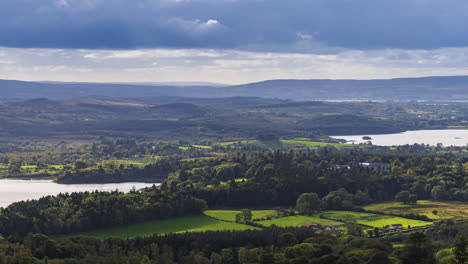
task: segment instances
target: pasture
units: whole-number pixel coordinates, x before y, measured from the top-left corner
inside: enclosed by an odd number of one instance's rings
[[[424,200],[420,200],[414,205],[409,205],[398,202],[390,202],[373,204],[363,207],[364,209],[369,210],[378,211],[389,214],[407,214],[412,213],[416,214],[425,215],[431,219],[435,220],[442,219],[464,219],[468,218],[468,203],[464,202],[458,202],[454,201],[448,202],[441,202]]]
[[[402,224],[406,229],[408,226],[413,227],[424,226],[433,224],[430,222],[422,221],[418,220],[408,219],[400,217],[367,213],[348,211],[327,211],[323,212],[324,217],[334,220],[346,222],[352,222],[366,226],[382,228],[388,225],[395,224]]]
[[[235,223],[235,215],[241,211],[238,210],[207,210],[204,215],[174,218],[133,224],[87,232],[59,236],[56,238],[67,238],[84,236],[102,238],[114,237],[121,238],[128,238],[141,237],[171,233],[194,232],[215,231],[228,230],[239,231],[258,228],[247,225]],[[347,211],[325,211],[321,213],[325,218],[321,218],[319,213],[310,216],[300,215],[282,217],[269,220],[256,221],[256,223],[266,226],[270,226],[275,225],[281,227],[299,227],[305,224],[338,225],[343,225],[347,222],[351,222],[370,227],[377,227],[382,228],[387,225],[396,224],[402,224],[406,229],[408,226],[415,227],[431,225],[433,223],[385,215]],[[252,210],[253,219],[260,219],[276,215],[276,210]]]
[[[231,221],[231,222],[235,221],[235,215],[241,212],[238,210],[208,210],[203,213],[204,214],[213,218],[225,221]],[[257,219],[275,215],[277,214],[276,210],[252,210],[252,217],[253,219]]]
[[[310,224],[333,225],[342,225],[345,223],[341,222],[327,219],[323,219],[319,217],[319,213],[314,215],[310,216],[299,215],[283,217],[270,220],[269,220],[260,221],[256,222],[264,226],[269,226],[274,225],[282,227],[299,227],[305,224]]]
[[[325,142],[310,141],[305,138],[298,138],[300,139],[290,140],[269,141],[251,140],[237,141],[218,143],[217,144],[222,146],[239,145],[239,144],[246,145],[262,145],[266,146],[271,145],[277,146],[292,147],[304,147],[314,149],[321,147],[349,148],[360,147],[364,147],[367,145],[357,145],[345,144]]]
[[[50,165],[38,167],[37,165],[23,165],[20,167],[18,172],[16,172],[12,173],[8,171],[9,165],[7,164],[1,164],[0,167],[0,177],[9,177],[22,176],[20,177],[27,176],[32,176],[30,177],[49,175],[54,175],[56,174],[64,169],[64,165]]]
[[[65,238],[86,236],[89,237],[106,238],[110,237],[125,238],[143,237],[147,236],[171,233],[196,232],[228,230],[238,230],[257,229],[254,227],[235,223],[225,222],[202,215],[203,216],[193,216],[165,219],[163,220],[151,221],[135,224],[126,225],[107,229],[102,229],[94,231],[60,236],[57,238]]]

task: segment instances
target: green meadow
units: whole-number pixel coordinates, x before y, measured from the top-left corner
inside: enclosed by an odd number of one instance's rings
[[[235,141],[219,143],[216,144],[223,146],[227,146],[239,144],[246,145],[261,145],[266,146],[273,145],[275,146],[282,145],[286,147],[300,147],[315,148],[324,147],[347,148],[353,148],[358,146],[361,147],[366,145],[355,145],[335,143],[325,142],[310,141],[305,138],[299,138],[301,139],[290,140],[268,141],[253,140]]]
[[[278,218],[270,220],[259,221],[256,223],[258,223],[265,226],[269,226],[274,225],[282,227],[300,227],[301,225],[308,224],[334,225],[343,225],[344,223],[342,222],[320,218],[318,213],[314,215],[310,216],[298,215]]]
[[[323,212],[323,216],[327,218],[339,221],[348,222],[352,222],[363,225],[374,227],[382,228],[388,225],[395,224],[402,224],[405,228],[409,226],[413,227],[430,225],[433,223],[419,220],[408,219],[400,217],[367,213],[347,211],[327,211]]]
[[[197,216],[181,217],[155,221],[151,221],[88,232],[59,236],[58,238],[66,238],[84,236],[103,238],[111,237],[126,238],[141,237],[171,233],[194,232],[230,230],[239,231],[258,228],[243,224],[235,223],[235,215],[241,212],[239,210],[206,210],[205,215]],[[414,227],[431,225],[433,223],[424,221],[408,219],[400,217],[367,213],[347,211],[326,211],[309,216],[299,215],[282,217],[269,220],[256,221],[256,223],[266,226],[270,226],[274,225],[282,227],[299,227],[305,224],[338,225],[343,225],[347,222],[351,222],[370,227],[377,227],[382,228],[388,225],[395,224],[402,224],[405,228],[409,226]],[[262,219],[268,217],[273,217],[277,214],[277,210],[252,210],[253,219]]]
[[[102,229],[95,231],[72,234],[61,236],[58,238],[65,238],[85,236],[91,237],[104,238],[110,237],[125,238],[142,237],[170,233],[196,232],[209,231],[232,230],[239,230],[256,229],[255,227],[222,221],[203,215],[201,216],[194,216],[174,218],[155,221],[151,221],[135,224],[126,225],[107,229]]]
[[[420,200],[414,205],[409,205],[398,202],[389,202],[372,204],[362,207],[367,210],[379,211],[384,213],[391,214],[407,214],[412,213],[416,214],[425,215],[431,219],[437,220],[440,219],[466,219],[468,216],[468,203],[464,202],[458,202],[454,201],[446,202],[440,202],[424,200]]]
[[[241,212],[238,210],[207,210],[206,212],[205,210],[205,215],[221,220],[226,221],[235,221],[235,215]],[[277,214],[276,210],[252,210],[252,217],[253,219],[257,219],[275,215]]]

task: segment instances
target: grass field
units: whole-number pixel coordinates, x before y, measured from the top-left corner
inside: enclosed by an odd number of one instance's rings
[[[304,224],[310,224],[333,225],[341,225],[344,223],[342,222],[332,220],[324,219],[319,218],[319,214],[315,214],[317,215],[307,216],[300,215],[284,217],[275,219],[262,221],[258,221],[257,223],[267,226],[276,225],[282,227],[298,227]]]
[[[430,225],[433,223],[423,221],[385,215],[372,214],[368,213],[357,212],[347,211],[327,211],[323,213],[325,217],[335,220],[339,221],[350,222],[355,222],[355,223],[373,227],[377,227],[381,228],[387,225],[396,224],[402,224],[405,228],[409,226],[413,227]]]
[[[355,146],[347,144],[331,143],[327,142],[318,142],[303,140],[282,140],[280,141],[284,144],[291,145],[302,145],[311,148],[326,147],[345,148],[350,148],[355,147]]]
[[[10,177],[14,177],[18,175],[21,176],[32,176],[30,177],[38,176],[42,176],[46,174],[53,175],[54,175],[60,172],[64,167],[64,165],[49,165],[46,167],[39,167],[36,165],[22,165],[19,172],[15,173],[9,173],[8,171],[9,165],[5,164],[1,164],[0,167],[0,176],[4,177],[8,176]]]
[[[234,223],[236,214],[240,212],[239,210],[207,210],[204,215],[184,217],[153,221],[88,232],[60,236],[57,238],[67,238],[81,236],[86,236],[102,238],[112,237],[125,238],[141,237],[169,233],[194,232],[229,230],[237,230],[258,229],[247,225]],[[256,223],[266,226],[276,225],[282,227],[298,227],[305,224],[338,225],[342,225],[346,222],[353,222],[366,226],[383,228],[384,226],[394,224],[402,224],[405,228],[409,226],[413,227],[430,225],[433,223],[385,215],[347,211],[326,211],[321,213],[328,219],[321,219],[318,213],[311,216],[300,215],[283,217],[270,220],[257,221]],[[276,210],[252,210],[253,219],[258,219],[277,214]],[[373,210],[378,209],[386,209],[391,203],[379,204],[372,205]],[[393,204],[393,208],[406,208],[399,204]]]
[[[169,233],[195,232],[202,231],[236,230],[257,229],[250,226],[235,223],[231,223],[218,220],[205,216],[190,216],[186,217],[174,218],[128,225],[107,229],[103,229],[96,231],[79,233],[60,236],[57,238],[66,238],[82,236],[86,236],[102,238],[113,237],[124,238],[141,237]]]
[[[355,145],[335,143],[323,142],[317,142],[313,141],[305,140],[305,138],[301,138],[302,140],[297,139],[295,140],[281,140],[278,142],[274,142],[275,146],[279,145],[288,146],[301,146],[311,148],[327,147],[344,148],[365,147],[365,145]],[[250,145],[266,145],[264,146],[271,144],[268,142],[264,142],[257,140],[247,140],[243,141],[238,141],[218,143],[219,145],[223,146],[227,146],[236,144],[240,143],[246,145],[252,144]]]
[[[192,147],[203,149],[211,149],[211,147],[210,146],[200,145],[192,145]]]
[[[418,214],[425,215],[431,219],[437,220],[438,219],[451,219],[468,218],[468,203],[462,202],[439,202],[424,200],[419,200],[416,205],[407,205],[402,203],[396,202],[379,203],[366,206],[363,207],[364,209],[369,210],[380,211],[385,213],[394,214],[404,214],[413,213]],[[436,209],[437,214],[431,213]]]
[[[227,146],[237,144],[239,143],[244,144],[260,144],[262,143],[258,140],[245,140],[243,141],[236,141],[228,142],[216,143],[219,145],[223,146]]]
[[[208,210],[204,212],[206,215],[220,220],[227,221],[235,221],[235,215],[241,212],[237,210]],[[253,219],[257,219],[265,217],[270,215],[274,215],[276,214],[276,210],[252,210],[252,213]]]

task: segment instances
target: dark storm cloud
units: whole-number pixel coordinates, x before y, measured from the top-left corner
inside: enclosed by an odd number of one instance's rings
[[[105,49],[164,48],[212,48],[265,51],[316,52],[330,48],[373,49],[391,48],[412,49],[425,49],[468,46],[468,17],[466,13],[468,2],[461,0],[399,0],[387,1],[363,0],[178,0],[0,0],[0,46],[14,47]]]

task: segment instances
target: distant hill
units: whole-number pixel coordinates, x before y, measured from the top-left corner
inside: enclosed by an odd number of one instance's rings
[[[10,80],[0,80],[0,98],[17,98],[21,99],[36,98],[64,99],[87,98],[127,98],[136,97],[159,96],[187,96],[187,90],[192,94],[203,93],[209,93],[208,90],[219,89],[215,86],[165,86],[129,84],[95,83],[66,83],[44,82],[30,82]]]
[[[29,82],[6,80],[0,80],[0,98],[19,98],[23,99],[34,98],[68,99],[73,98],[131,98],[171,96],[199,98],[244,97],[256,97],[301,100],[395,100],[399,101],[422,100],[468,100],[468,76],[448,76],[442,77],[406,78],[374,80],[333,80],[321,79],[311,80],[273,80],[234,86],[218,86],[198,84],[190,86],[151,84],[122,84],[100,83],[81,83]]]
[[[218,95],[229,96],[239,96],[243,95],[276,98],[303,100],[406,100],[468,100],[468,76],[449,76],[444,77],[403,78],[395,79],[367,80],[273,80],[236,86],[225,87],[217,90]]]

